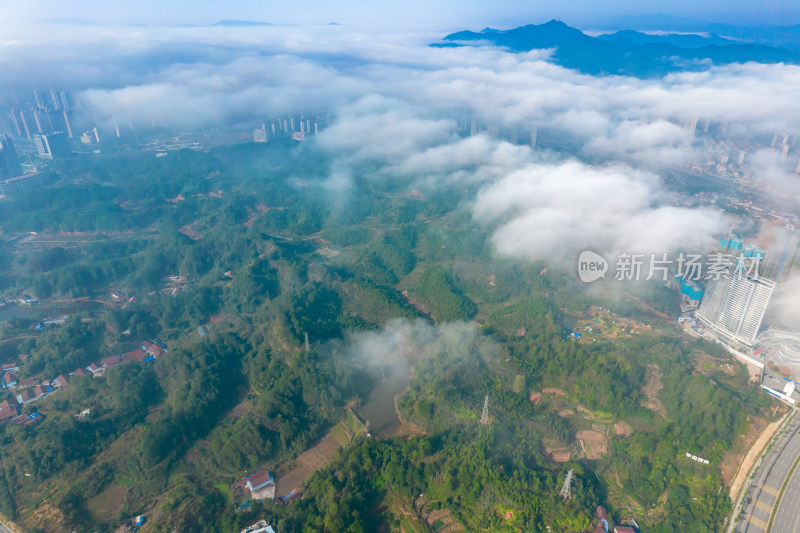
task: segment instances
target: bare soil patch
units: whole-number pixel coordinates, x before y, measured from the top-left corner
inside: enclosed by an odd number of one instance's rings
[[[459,531],[465,531],[464,527],[456,521],[455,517],[451,513],[450,509],[439,509],[428,512],[424,509],[422,514],[429,526],[438,531],[452,532]]]
[[[57,508],[54,504],[44,501],[30,512],[26,512],[20,521],[25,525],[20,526],[28,531],[34,530],[48,532],[66,532],[67,530],[61,526],[66,520],[61,510]]]
[[[253,404],[246,400],[245,400],[230,410],[227,416],[233,418],[237,418],[242,416],[248,412],[255,410]]]
[[[616,434],[620,436],[624,436],[626,437],[632,435],[632,428],[627,422],[621,421],[614,424],[614,429]]]
[[[546,455],[555,462],[565,462],[571,460],[573,448],[566,444],[557,440],[544,439],[542,444]]]
[[[418,310],[425,315],[430,315],[430,311],[425,307],[423,303],[408,294],[409,291],[403,290],[401,294],[405,298],[407,302]]]
[[[262,214],[268,212],[270,208],[263,204],[261,202],[255,206],[255,210],[248,210],[248,218],[243,225],[246,227],[251,227],[256,219]]]
[[[736,474],[730,487],[730,496],[735,502],[747,479],[748,474],[753,466],[760,456],[763,450],[783,422],[785,416],[778,421],[769,424],[761,433],[751,447],[739,465]],[[723,465],[727,459],[723,456]],[[723,478],[726,472],[723,469]]]
[[[586,458],[590,460],[594,460],[599,459],[608,453],[607,444],[607,440],[603,434],[592,430],[580,431],[576,432],[576,437]]]

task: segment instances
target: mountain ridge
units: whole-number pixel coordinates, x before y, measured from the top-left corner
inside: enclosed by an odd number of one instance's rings
[[[671,34],[661,36],[626,30],[605,36],[593,37],[560,21],[551,20],[541,25],[530,24],[507,30],[498,30],[486,28],[480,32],[466,30],[446,35],[438,46],[450,46],[480,41],[503,47],[515,52],[524,52],[536,49],[555,49],[552,59],[557,64],[589,74],[598,75],[627,75],[639,77],[654,77],[681,70],[697,70],[707,68],[709,64],[718,65],[746,62],[771,63],[800,63],[800,54],[794,51],[758,44],[738,42],[715,35],[711,36]]]

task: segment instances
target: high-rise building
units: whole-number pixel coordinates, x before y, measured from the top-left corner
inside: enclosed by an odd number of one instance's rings
[[[750,276],[732,267],[727,274],[715,279],[708,279],[696,317],[707,326],[721,335],[750,347],[754,344],[775,285],[773,281],[760,277]]]
[[[7,137],[0,137],[0,181],[7,180],[21,175],[22,173],[15,148],[12,141]]]
[[[39,156],[46,159],[51,159],[70,156],[71,151],[67,137],[63,132],[56,132],[52,134],[40,134],[34,135],[34,140]]]
[[[50,89],[49,94],[50,92],[50,97],[52,104],[53,109],[56,110],[60,110],[60,101],[56,92],[54,89]]]
[[[36,107],[40,109],[44,109],[45,107],[44,100],[38,90],[34,90],[33,93],[36,104]]]
[[[253,137],[255,143],[262,143],[267,142],[267,133],[266,128],[263,123],[261,128],[253,130]]]
[[[16,130],[16,134],[19,136],[22,136],[22,130],[20,126],[20,124],[15,112],[15,109],[11,108],[13,109],[9,112],[9,117],[11,120]]]
[[[19,115],[23,126],[25,131],[26,137],[31,140],[31,135],[27,120],[25,116],[24,110],[20,109],[19,111]]]
[[[40,119],[40,113],[38,109],[34,109],[32,112],[34,120],[37,130],[40,134],[44,132]]]

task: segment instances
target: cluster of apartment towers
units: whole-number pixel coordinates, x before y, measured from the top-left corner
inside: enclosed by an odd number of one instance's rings
[[[777,284],[797,254],[797,240],[796,236],[772,257],[772,280],[756,271],[746,271],[740,262],[735,262],[729,266],[727,274],[707,279],[704,290],[695,293],[696,297],[701,297],[695,316],[701,323],[719,335],[742,345],[750,347],[754,346],[772,295]],[[756,247],[744,245],[742,239],[729,235],[720,239],[720,247],[724,253],[742,256],[763,263],[765,252]],[[787,235],[796,233],[787,230]],[[682,288],[687,286],[682,280]],[[688,290],[696,290],[696,286]]]

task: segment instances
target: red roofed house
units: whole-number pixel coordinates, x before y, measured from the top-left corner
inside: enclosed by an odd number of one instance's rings
[[[26,389],[16,396],[17,402],[23,404],[31,401],[36,398],[34,391],[30,389]]]
[[[253,474],[247,478],[247,484],[253,494],[264,488],[269,486],[274,483],[272,476],[266,471],[260,471]]]
[[[122,355],[116,355],[102,359],[101,359],[100,363],[102,367],[109,367],[114,366],[122,362]]]
[[[6,387],[10,387],[18,385],[17,384],[17,380],[16,375],[10,372],[7,372],[4,377],[4,382],[6,386]]]
[[[17,406],[17,402],[13,399],[9,400],[5,400],[1,402],[0,403],[0,409],[3,409],[8,407],[12,407],[16,408]]]
[[[634,529],[632,527],[628,526],[615,526],[614,533],[636,533]]]
[[[17,416],[17,406],[16,402],[11,402],[7,400],[0,403],[0,422],[4,422],[16,416]]]
[[[32,425],[42,421],[43,418],[41,414],[37,413],[33,413],[26,415],[20,415],[12,419],[11,422],[15,424],[24,425]]]
[[[37,385],[33,390],[35,394],[37,397],[41,397],[45,396],[51,392],[51,391],[48,386],[42,385]]]
[[[142,345],[143,349],[149,354],[155,358],[159,357],[165,353],[165,351],[163,347],[156,343],[152,343],[145,341]]]
[[[86,371],[82,368],[78,368],[78,369],[74,371],[69,374],[71,376],[82,376],[86,374]]]
[[[102,369],[95,364],[96,363],[91,363],[90,365],[86,367],[92,374],[94,374],[100,371]]]
[[[124,361],[134,360],[136,361],[143,362],[146,357],[147,359],[148,355],[144,350],[138,349],[122,355]]]
[[[0,368],[0,370],[5,371],[14,371],[19,370],[19,365],[16,363],[6,363],[8,364],[3,364]]]
[[[36,377],[32,377],[21,381],[18,384],[20,388],[29,387],[40,384],[40,378]]]
[[[55,386],[62,388],[67,386],[68,384],[68,378],[62,374],[61,374],[54,380]]]

